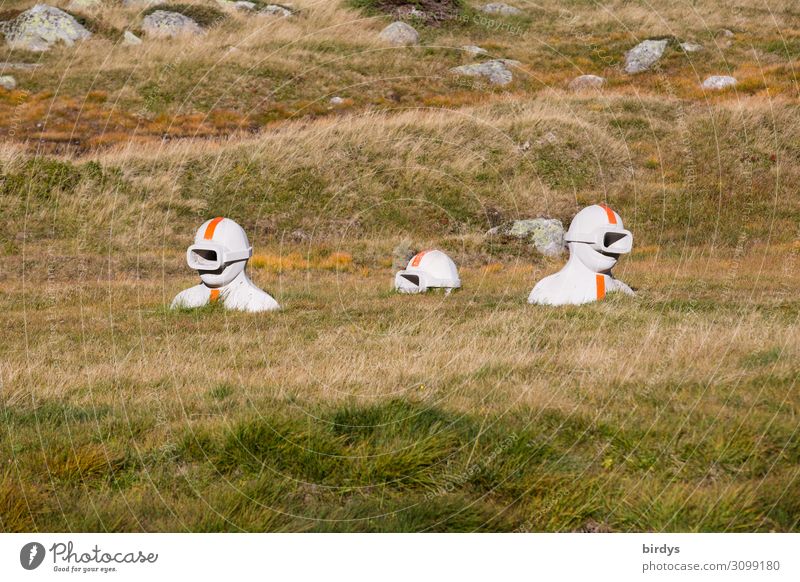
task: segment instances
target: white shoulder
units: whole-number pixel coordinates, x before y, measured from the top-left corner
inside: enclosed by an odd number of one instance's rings
[[[624,293],[630,296],[635,296],[635,292],[625,283],[616,279],[612,278],[614,286],[613,291],[619,291]]]
[[[207,289],[204,285],[200,284],[182,291],[172,300],[171,309],[188,308],[193,308],[202,306],[208,303],[209,294]]]
[[[258,312],[279,310],[280,306],[276,300],[272,296],[258,288],[253,287],[251,291],[251,295],[244,309],[249,312]]]
[[[249,312],[251,313],[278,310],[280,307],[276,300],[271,296],[257,287],[250,280],[245,280],[233,287],[230,292],[225,298],[224,303],[227,309]]]
[[[556,287],[558,280],[558,272],[541,280],[534,286],[528,298],[528,303],[533,304],[550,305],[554,305],[558,304],[556,295],[553,292],[554,287]]]

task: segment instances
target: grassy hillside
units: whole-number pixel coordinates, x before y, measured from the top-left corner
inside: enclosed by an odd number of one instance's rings
[[[122,31],[140,32],[142,10],[112,3],[78,16],[97,34],[88,41],[38,54],[6,49],[5,62],[38,65],[12,71],[18,88],[0,91],[1,308],[7,333],[0,351],[0,531],[797,531],[800,526],[800,453],[798,431],[800,336],[800,124],[795,65],[800,54],[800,15],[792,2],[675,2],[509,1],[524,9],[518,17],[485,16],[476,2],[407,1],[425,10],[436,4],[447,18],[408,20],[421,32],[421,47],[393,48],[377,39],[398,2],[302,0],[294,17],[277,19],[227,11],[210,2],[190,2],[210,25],[204,37],[123,46]],[[525,245],[484,237],[486,229],[509,219],[549,216],[568,222],[581,206],[607,200],[635,234],[635,247],[614,272],[639,295],[577,308],[540,309],[524,303],[533,283],[561,266]],[[250,276],[281,302],[282,312],[253,317],[212,308],[174,313],[165,308],[176,293],[196,282],[183,255],[198,224],[218,214],[242,223],[255,247]],[[446,249],[458,262],[465,288],[450,296],[405,297],[391,293],[392,251],[399,244]],[[493,57],[516,59],[513,83],[500,89],[449,74],[449,68]],[[629,77],[620,68],[624,52],[646,37],[672,39],[658,70]],[[572,93],[566,85],[581,72],[606,76],[603,92]],[[708,74],[733,74],[740,82],[732,91],[704,92],[698,86]],[[4,3],[0,21],[31,5],[17,0]],[[687,55],[676,48],[683,41],[700,42],[706,50]],[[474,58],[458,48],[480,44],[491,55]]]

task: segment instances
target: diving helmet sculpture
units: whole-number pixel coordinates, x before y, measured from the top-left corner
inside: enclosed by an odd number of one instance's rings
[[[406,269],[395,273],[395,289],[402,293],[423,293],[429,289],[436,288],[444,288],[448,294],[454,289],[460,288],[461,284],[456,265],[448,255],[439,250],[427,250],[416,254],[409,262]]]
[[[276,300],[253,284],[247,276],[245,269],[248,260],[253,255],[253,250],[243,229],[234,221],[221,216],[204,222],[196,233],[194,243],[187,250],[186,257],[188,266],[198,272],[201,280],[200,284],[183,291],[176,296],[171,304],[171,308],[194,308],[221,301],[226,309],[253,312],[276,310],[280,308]]]
[[[630,295],[635,295],[630,287],[613,277],[611,270],[617,262],[620,255],[630,253],[632,249],[633,237],[631,232],[623,228],[622,220],[618,214],[604,204],[598,204],[583,208],[574,218],[565,237],[570,253],[570,258],[562,270],[539,281],[529,295],[528,302],[533,304],[552,305],[583,304],[603,299],[607,293],[620,291]]]

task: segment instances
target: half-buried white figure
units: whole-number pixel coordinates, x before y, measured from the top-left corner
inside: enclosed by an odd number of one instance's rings
[[[427,250],[419,253],[412,258],[405,269],[395,273],[395,290],[401,293],[425,293],[428,289],[441,288],[448,294],[454,289],[460,288],[461,284],[456,265],[448,255],[439,250]]]
[[[630,287],[613,277],[611,270],[617,262],[620,255],[630,253],[633,242],[633,234],[623,228],[622,220],[618,214],[603,204],[585,207],[574,218],[565,237],[571,256],[564,268],[556,274],[547,277],[536,284],[529,296],[528,302],[533,304],[554,305],[583,304],[603,299],[607,293],[620,291],[630,295],[635,295]]]
[[[235,221],[221,217],[218,217],[205,222],[197,231],[194,244],[189,247],[186,254],[188,266],[199,273],[201,280],[200,284],[183,291],[176,296],[171,305],[172,308],[195,308],[220,301],[228,309],[250,312],[256,312],[276,310],[281,308],[275,299],[254,285],[247,276],[245,270],[246,265],[253,252],[245,232]]]

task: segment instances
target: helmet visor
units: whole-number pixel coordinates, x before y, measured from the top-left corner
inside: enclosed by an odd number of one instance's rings
[[[592,246],[593,249],[601,252],[613,254],[626,254],[632,251],[633,236],[631,232],[623,229],[598,229],[594,234]]]
[[[395,288],[398,292],[405,293],[421,293],[427,290],[427,286],[424,277],[420,272],[399,271],[395,277]]]
[[[201,271],[215,271],[220,269],[224,264],[224,251],[222,246],[214,243],[202,243],[190,246],[187,251],[187,264],[191,269]]]

